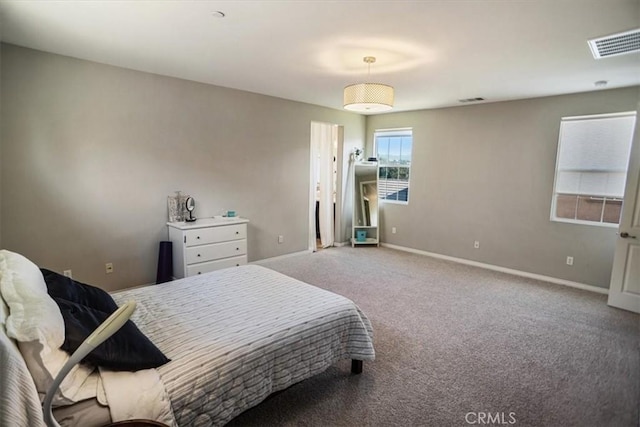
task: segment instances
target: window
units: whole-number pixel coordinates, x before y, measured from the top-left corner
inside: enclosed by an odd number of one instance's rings
[[[577,223],[618,225],[620,218],[632,139],[636,117],[635,112],[563,118],[561,122],[556,167],[554,190],[552,202],[551,220]]]
[[[382,200],[406,204],[409,199],[409,184],[411,163],[412,143],[412,129],[397,129],[395,130],[383,130],[375,131],[374,136],[375,147],[379,168],[379,198]]]

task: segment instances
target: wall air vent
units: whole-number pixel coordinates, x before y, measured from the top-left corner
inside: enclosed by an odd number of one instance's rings
[[[637,29],[590,40],[587,42],[595,59],[598,59],[632,53],[636,52],[640,52],[640,29]]]
[[[460,99],[459,102],[463,103],[478,102],[483,101],[486,99],[481,97],[476,97],[474,98]]]

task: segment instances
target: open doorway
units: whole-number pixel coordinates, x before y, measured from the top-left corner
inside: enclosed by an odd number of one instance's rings
[[[335,226],[337,182],[337,161],[339,126],[334,124],[315,122],[311,122],[310,155],[309,246],[309,250],[314,251],[333,246],[335,238]]]

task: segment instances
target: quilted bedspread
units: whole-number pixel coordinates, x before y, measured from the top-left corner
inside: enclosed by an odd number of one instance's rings
[[[118,304],[133,298],[144,309],[133,318],[140,328],[172,361],[158,369],[166,390],[178,425],[222,425],[243,411],[259,403],[272,393],[323,371],[340,359],[374,360],[371,323],[352,301],[260,266],[250,265],[227,269],[153,286],[123,291],[113,295]]]

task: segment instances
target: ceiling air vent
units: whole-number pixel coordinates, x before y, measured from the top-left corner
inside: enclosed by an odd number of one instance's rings
[[[640,29],[637,29],[590,40],[588,42],[594,58],[597,59],[626,54],[640,51]]]
[[[478,102],[483,101],[486,99],[481,97],[476,97],[474,98],[460,99],[459,102],[463,103]]]

